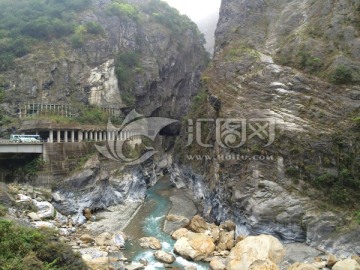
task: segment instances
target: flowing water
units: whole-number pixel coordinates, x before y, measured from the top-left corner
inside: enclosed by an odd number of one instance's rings
[[[130,238],[126,245],[126,250],[124,253],[127,258],[131,258],[135,262],[139,262],[140,259],[146,259],[149,263],[145,270],[158,269],[164,269],[163,264],[156,261],[153,255],[155,251],[142,249],[137,240],[142,237],[156,237],[162,244],[162,250],[171,253],[176,256],[176,261],[172,266],[182,269],[186,266],[195,266],[199,270],[209,269],[208,264],[191,262],[177,256],[173,252],[173,248],[175,241],[166,233],[162,229],[165,218],[171,206],[171,202],[168,198],[175,192],[181,192],[170,186],[170,182],[166,179],[162,179],[153,187],[147,191],[147,196],[142,207],[139,211],[126,227],[124,231]]]

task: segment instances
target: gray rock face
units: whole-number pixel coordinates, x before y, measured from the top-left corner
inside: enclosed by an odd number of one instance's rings
[[[345,15],[354,18],[354,1],[301,1],[223,0],[221,8],[219,21],[216,33],[216,43],[214,59],[202,76],[207,98],[190,112],[189,119],[215,119],[201,130],[201,143],[211,147],[204,147],[194,140],[190,147],[181,139],[174,154],[175,163],[170,169],[171,179],[178,188],[188,187],[203,204],[203,214],[211,221],[220,222],[231,218],[237,222],[236,235],[243,235],[264,233],[273,235],[286,242],[305,242],[312,246],[324,249],[332,253],[349,255],[356,252],[360,244],[358,236],[360,229],[356,222],[351,222],[352,211],[346,212],[347,200],[352,200],[351,204],[357,210],[359,198],[356,185],[337,188],[342,182],[343,164],[337,160],[341,155],[348,156],[347,170],[351,172],[353,179],[358,179],[359,171],[350,168],[360,168],[358,157],[358,127],[349,122],[349,115],[358,115],[359,54],[353,55],[346,48],[353,48],[358,41],[359,28],[352,22],[345,23]],[[333,71],[343,65],[351,70],[353,79],[346,82],[348,86],[332,84]],[[341,201],[341,190],[349,193],[343,197],[343,211],[339,211],[334,207],[327,207],[324,211],[323,202],[337,204]],[[266,137],[252,132],[262,125],[261,120],[267,121]],[[344,138],[341,153],[334,151],[338,144],[335,139],[340,134]],[[234,139],[238,143],[243,142],[239,148],[227,144]],[[321,182],[328,177],[338,184]],[[224,125],[216,125],[215,118],[224,121]],[[225,123],[228,119],[235,122],[232,127]],[[222,106],[215,106],[215,101]],[[273,124],[274,130],[268,128]]]
[[[130,168],[125,171],[122,177],[117,179],[110,177],[109,173],[100,169],[100,163],[98,160],[93,162],[89,167],[67,179],[57,191],[53,194],[53,204],[57,210],[63,214],[75,216],[74,223],[82,223],[86,221],[83,212],[86,207],[93,211],[105,209],[110,206],[123,203],[126,199],[135,201],[142,200],[145,196],[147,184],[146,181],[147,177],[145,173],[146,169],[139,167]]]
[[[185,29],[175,35],[172,30],[154,20],[151,14],[140,11],[141,20],[131,19],[125,16],[121,18],[109,15],[106,10],[111,1],[93,1],[91,9],[78,14],[79,23],[96,22],[100,24],[105,32],[104,36],[95,36],[87,40],[81,48],[73,49],[69,41],[65,42],[61,41],[39,44],[39,53],[33,52],[20,59],[15,69],[5,72],[2,77],[6,86],[6,101],[3,106],[13,115],[16,109],[13,104],[25,102],[61,104],[73,104],[73,101],[89,104],[121,108],[125,106],[120,96],[126,91],[130,90],[136,101],[136,108],[147,116],[154,114],[171,117],[180,118],[187,110],[190,98],[196,94],[201,73],[207,60],[207,54],[203,45],[204,41],[194,30]],[[114,61],[119,53],[139,52],[141,69],[134,78],[131,89],[118,88],[114,70]],[[134,4],[145,5],[147,1],[141,1],[129,0]]]
[[[9,206],[15,202],[15,200],[11,195],[9,189],[5,183],[0,182],[0,203],[4,204]]]
[[[295,1],[273,0],[269,1],[259,0],[252,1],[248,0],[227,0],[222,2],[219,21],[216,33],[216,41],[215,52],[219,52],[224,46],[232,41],[238,41],[256,49],[271,54],[275,53],[278,60],[284,63],[304,68],[311,72],[314,67],[305,67],[306,63],[301,63],[300,54],[313,59],[317,58],[321,65],[320,69],[330,75],[337,66],[344,65],[353,71],[354,80],[359,81],[359,67],[360,55],[359,51],[360,41],[358,37],[359,31],[357,24],[357,11],[359,3],[352,0],[345,0],[334,2],[330,0],[318,1]]]
[[[346,256],[357,254],[360,243],[359,234],[360,230],[356,229],[352,231],[338,231],[338,227],[344,226],[346,217],[338,213],[329,212],[323,213],[317,209],[316,203],[312,202],[309,198],[297,195],[283,188],[278,184],[272,181],[248,178],[246,183],[231,183],[231,189],[225,186],[219,186],[214,190],[210,190],[203,177],[194,173],[187,166],[181,167],[174,164],[169,170],[173,182],[179,186],[185,186],[191,190],[195,198],[202,202],[204,207],[203,211],[209,220],[219,223],[228,219],[236,220],[236,235],[255,235],[263,233],[273,235],[286,243],[305,242],[312,247],[319,248],[333,254],[339,254]]]

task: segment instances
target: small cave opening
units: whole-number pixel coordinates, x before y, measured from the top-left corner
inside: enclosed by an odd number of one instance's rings
[[[176,122],[176,123],[171,124],[163,128],[159,133],[160,136],[174,137],[179,136],[181,132],[181,128],[182,126],[180,122]]]

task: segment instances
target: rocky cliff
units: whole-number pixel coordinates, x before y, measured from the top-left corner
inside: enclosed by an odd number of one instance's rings
[[[357,50],[359,43],[358,12],[357,1],[273,1],[223,0],[216,35],[215,57],[202,76],[202,90],[195,98],[188,118],[190,127],[178,141],[176,150],[178,162],[169,169],[177,186],[190,186],[198,198],[204,200],[204,215],[217,222],[233,217],[237,223],[237,234],[256,234],[266,232],[277,236],[286,241],[300,241],[330,252],[352,254],[360,252],[359,225],[356,217],[359,207],[359,99],[358,72],[360,54]],[[190,133],[193,142],[187,147],[186,139]],[[206,120],[196,126],[199,118]]]
[[[80,105],[91,105],[120,108],[135,107],[146,115],[156,114],[166,116],[178,117],[188,110],[189,98],[196,93],[199,75],[207,60],[207,55],[203,46],[204,40],[194,23],[161,1],[116,1],[104,0],[100,1],[77,1],[81,2],[90,2],[86,7],[76,11],[72,34],[58,39],[52,32],[39,42],[32,43],[27,53],[15,59],[11,67],[1,67],[1,86],[5,92],[5,99],[2,105],[8,115],[16,116],[18,105],[24,103],[69,104],[76,108]],[[53,2],[45,4],[35,0],[31,10],[38,8],[36,4],[45,9]],[[40,13],[40,17],[32,23],[34,25],[46,15]],[[31,35],[22,28],[20,34]],[[73,14],[69,11],[62,18]]]

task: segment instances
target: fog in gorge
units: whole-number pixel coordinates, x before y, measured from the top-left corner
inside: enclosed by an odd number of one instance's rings
[[[221,0],[197,0],[193,1],[189,0],[165,0],[165,2],[179,10],[181,14],[185,14],[195,22],[198,26],[201,32],[204,33],[207,43],[205,47],[209,52],[213,52],[215,40],[214,35],[217,23],[219,16],[219,11]]]

